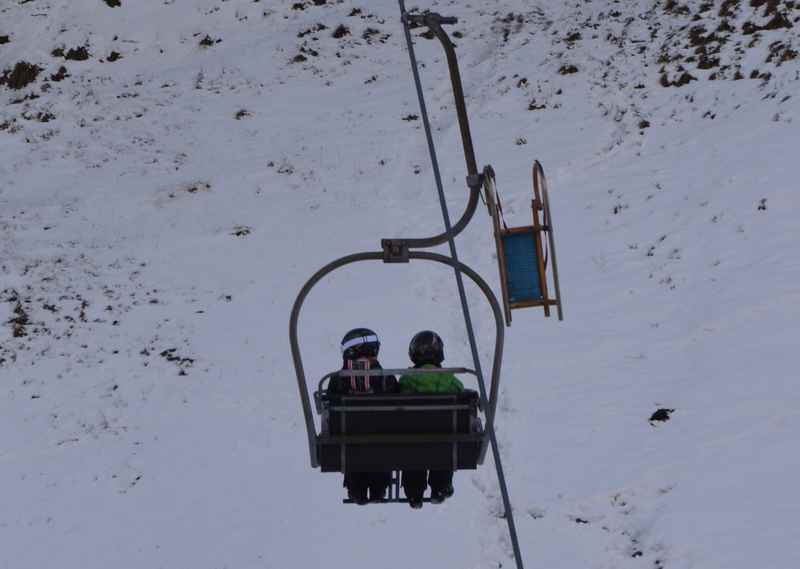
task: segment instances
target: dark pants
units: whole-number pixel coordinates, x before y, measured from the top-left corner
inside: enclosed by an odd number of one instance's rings
[[[417,501],[422,500],[427,485],[430,485],[432,493],[441,493],[452,485],[453,475],[453,471],[447,470],[433,470],[428,473],[427,471],[403,471],[402,483],[407,499]]]
[[[347,472],[344,478],[344,484],[348,489],[350,496],[354,499],[366,500],[368,490],[370,500],[379,500],[385,498],[386,492],[391,482],[391,472]]]

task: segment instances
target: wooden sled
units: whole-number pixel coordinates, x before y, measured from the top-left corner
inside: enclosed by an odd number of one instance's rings
[[[484,189],[486,203],[493,221],[493,226],[506,322],[510,326],[512,320],[511,311],[518,308],[542,307],[546,317],[550,317],[551,307],[556,306],[559,320],[563,320],[563,313],[558,275],[552,218],[550,210],[547,183],[542,167],[538,161],[534,161],[532,172],[533,182],[532,225],[509,228],[504,220],[502,205],[497,190],[494,171],[490,165],[484,169]],[[549,280],[554,290],[554,297],[549,296]],[[548,280],[548,264],[552,275]],[[543,238],[547,233],[547,241]]]

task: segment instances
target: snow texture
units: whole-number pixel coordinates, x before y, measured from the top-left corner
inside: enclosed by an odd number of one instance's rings
[[[325,262],[352,252],[378,249],[382,237],[431,235],[443,228],[396,3],[343,0],[2,0],[0,15],[0,568],[9,569],[375,567],[511,567],[513,561],[491,458],[479,471],[457,473],[455,498],[417,512],[401,506],[344,507],[340,476],[311,470],[287,337],[288,312],[302,283]],[[412,4],[461,18],[451,32],[457,45],[479,163],[494,165],[510,224],[529,224],[531,160],[543,163],[552,192],[566,321],[544,320],[538,310],[518,311],[508,332],[497,429],[527,567],[687,569],[793,569],[800,566],[797,486],[800,401],[795,360],[800,312],[797,174],[800,3],[783,0],[600,1],[484,0]],[[369,326],[381,335],[383,365],[405,367],[407,341],[418,329],[436,329],[445,340],[448,365],[471,365],[452,272],[439,267],[373,264],[341,270],[313,291],[302,313],[300,335],[310,384],[339,365],[338,340],[350,327]],[[414,31],[452,216],[460,215],[466,195],[459,134],[441,47]],[[482,208],[458,241],[460,255],[499,291],[490,220]],[[488,370],[493,338],[491,313],[475,289],[469,291],[481,355]]]

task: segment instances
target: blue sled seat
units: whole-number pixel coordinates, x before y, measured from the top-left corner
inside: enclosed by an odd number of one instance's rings
[[[505,263],[506,276],[508,287],[508,300],[510,304],[526,303],[544,300],[540,284],[541,280],[539,272],[539,262],[533,228],[525,228],[524,231],[505,232],[501,237]]]

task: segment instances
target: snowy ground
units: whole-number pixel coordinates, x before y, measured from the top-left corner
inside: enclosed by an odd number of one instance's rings
[[[395,2],[200,0],[145,2],[98,0],[6,0],[0,4],[0,497],[0,568],[44,568],[510,567],[513,563],[492,465],[457,475],[455,499],[416,513],[402,506],[344,507],[339,477],[310,470],[287,338],[289,309],[302,282],[324,263],[350,252],[377,249],[381,237],[431,235],[442,227],[420,120],[405,120],[418,112]],[[502,0],[418,5],[461,17],[456,36],[479,163],[494,165],[510,223],[527,224],[532,159],[540,159],[550,179],[567,321],[545,321],[537,311],[518,311],[508,331],[498,429],[524,557],[529,567],[791,569],[800,566],[797,489],[800,394],[793,360],[800,309],[797,176],[800,5],[786,1],[648,2],[637,0],[573,3]],[[420,328],[438,329],[447,344],[447,364],[470,365],[452,273],[439,267],[375,265],[337,273],[311,293],[300,327],[307,372],[316,378],[338,366],[338,340],[350,327],[368,325],[382,336],[384,365],[404,366],[408,339]],[[453,217],[464,207],[463,158],[441,51],[436,42],[416,38]],[[482,209],[459,240],[461,258],[498,286],[489,220]],[[481,353],[489,361],[493,324],[477,293],[471,295]],[[647,422],[658,408],[675,409],[667,423]]]

